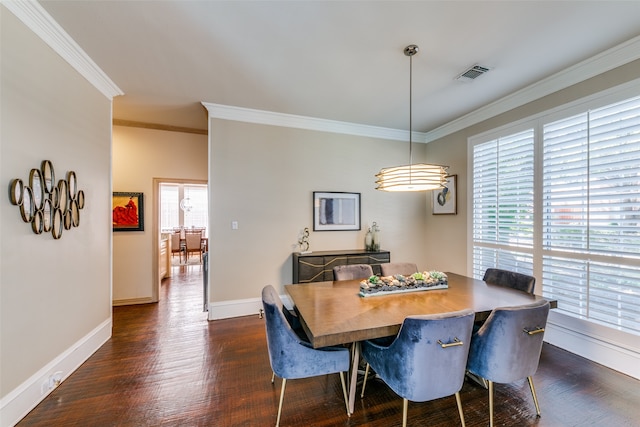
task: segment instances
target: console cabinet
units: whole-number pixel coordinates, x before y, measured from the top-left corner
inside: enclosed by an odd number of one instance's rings
[[[368,264],[372,266],[375,275],[381,274],[380,264],[390,262],[390,251],[384,251],[370,252],[362,250],[343,250],[341,251],[323,251],[304,254],[297,252],[293,252],[293,275],[292,277],[293,283],[306,283],[324,281],[333,281],[333,267],[338,265],[359,264]]]

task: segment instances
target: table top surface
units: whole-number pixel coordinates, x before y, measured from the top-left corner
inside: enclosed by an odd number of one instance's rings
[[[476,320],[481,320],[487,317],[494,308],[528,304],[544,298],[508,288],[488,284],[483,281],[447,272],[449,288],[365,297],[359,295],[360,280],[332,281],[285,285],[285,289],[290,296],[301,318],[301,322],[312,344],[316,348],[396,335],[403,321],[407,316],[414,315],[446,313],[471,308],[476,314]],[[557,301],[550,301],[552,309],[557,306]]]

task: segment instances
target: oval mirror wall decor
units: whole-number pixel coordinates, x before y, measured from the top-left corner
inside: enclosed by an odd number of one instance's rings
[[[48,160],[43,160],[41,166],[42,178],[44,182],[44,188],[46,193],[51,193],[55,186],[55,175],[52,163]]]
[[[10,200],[13,205],[21,206],[23,200],[23,194],[24,188],[23,183],[21,179],[15,179],[11,181],[10,190]]]
[[[37,211],[42,208],[42,202],[44,198],[44,188],[41,174],[40,169],[32,169],[30,173],[29,180],[29,185],[32,191],[33,195],[34,209]]]
[[[65,179],[61,179],[56,182],[54,166],[51,160],[42,160],[39,168],[31,168],[27,182],[19,178],[12,179],[9,185],[9,199],[11,204],[18,207],[22,220],[31,225],[32,232],[39,234],[51,232],[54,239],[60,239],[64,229],[69,230],[73,227],[79,227],[80,221],[80,211],[85,207],[85,192],[78,187],[78,179],[75,171],[66,171]]]
[[[51,200],[50,198],[46,198],[43,203],[42,215],[43,217],[43,231],[46,232],[50,232],[51,230],[51,226],[52,210],[53,212]]]

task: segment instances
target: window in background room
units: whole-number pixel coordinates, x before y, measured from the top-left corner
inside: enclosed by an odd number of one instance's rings
[[[208,205],[207,184],[194,184],[160,183],[160,192],[161,216],[160,220],[162,232],[170,232],[177,228],[205,228],[205,238],[207,234],[208,214]]]

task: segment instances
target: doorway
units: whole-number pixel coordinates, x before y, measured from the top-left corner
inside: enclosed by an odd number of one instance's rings
[[[159,299],[162,294],[161,289],[163,279],[171,278],[174,274],[198,276],[202,278],[203,288],[203,301],[207,295],[206,271],[206,262],[209,243],[208,216],[208,182],[200,180],[170,179],[155,178],[154,183],[154,190],[157,202],[154,207],[154,235],[157,243],[158,253],[158,280],[154,291]]]

